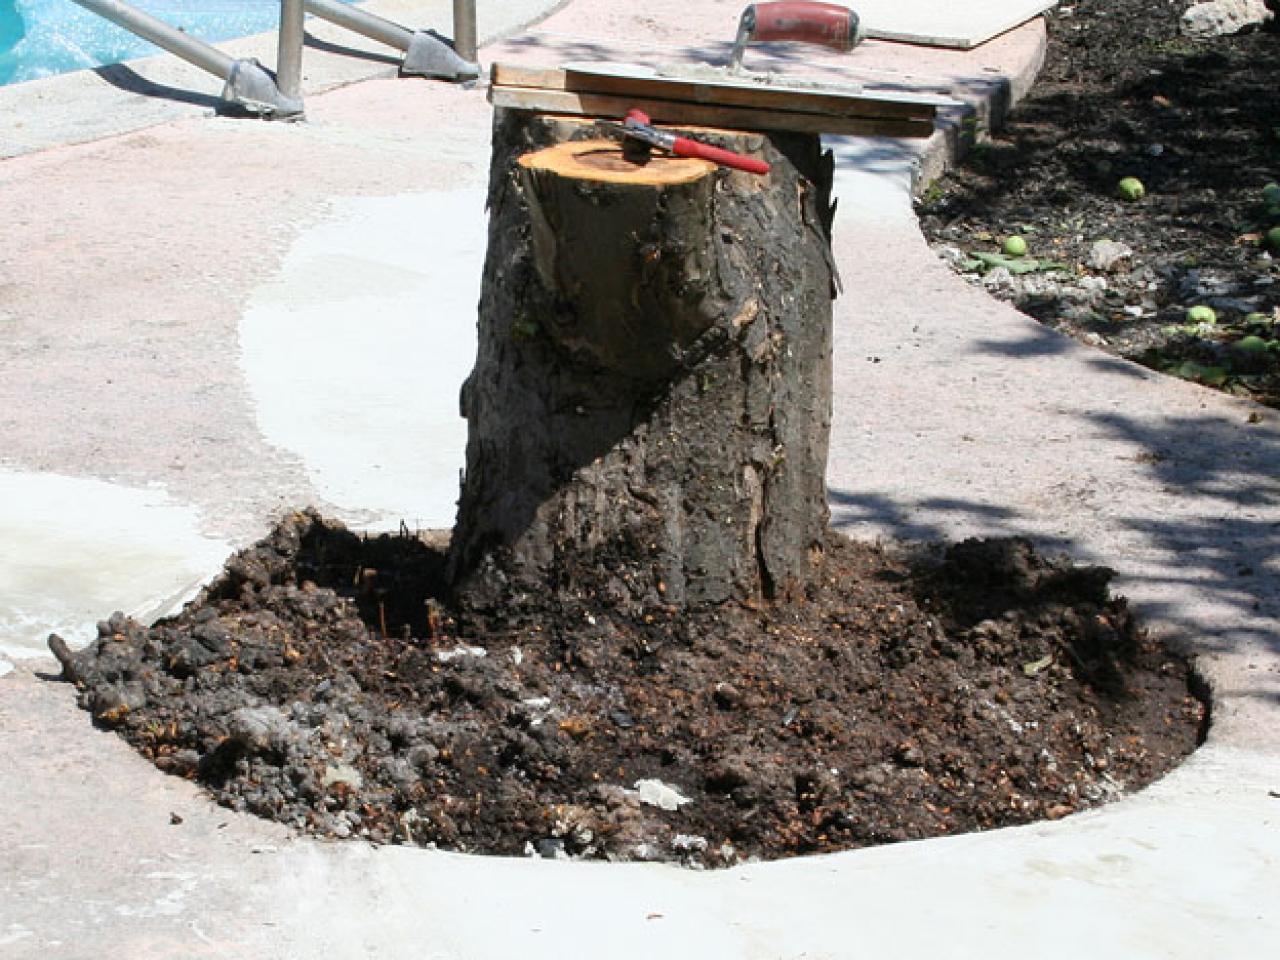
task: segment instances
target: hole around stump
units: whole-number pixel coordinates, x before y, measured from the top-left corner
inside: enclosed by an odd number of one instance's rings
[[[442,846],[477,853],[662,860],[713,866],[950,834],[1067,815],[1158,778],[1196,747],[1208,709],[1189,665],[1137,628],[1122,602],[1107,596],[1102,573],[1039,557],[1024,541],[969,541],[940,557],[856,544],[832,534],[816,584],[803,599],[774,606],[735,603],[682,613],[644,599],[615,555],[599,551],[586,593],[518,592],[482,608],[450,606],[443,587],[443,544],[408,535],[365,538],[303,513],[228,562],[227,571],[179,616],[147,628],[118,616],[77,660],[82,702],[164,770],[202,781],[219,802],[323,835]]]

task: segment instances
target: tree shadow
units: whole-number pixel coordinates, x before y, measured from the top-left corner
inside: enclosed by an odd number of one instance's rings
[[[1265,145],[1273,141],[1280,96],[1276,91],[1275,37],[1258,34],[1232,38],[1232,42],[1253,53],[1247,69],[1239,68],[1221,53],[1179,36],[1176,17],[1153,23],[1144,40],[1133,52],[1133,64],[1151,67],[1116,77],[1103,65],[1089,74],[1087,54],[1072,53],[1078,73],[1069,74],[1069,64],[1049,62],[1033,94],[1009,112],[1007,101],[999,115],[1009,119],[998,140],[987,142],[960,163],[980,180],[980,185],[948,199],[936,212],[947,219],[981,218],[990,206],[1016,196],[1032,206],[1060,206],[1066,215],[1080,196],[1112,198],[1120,164],[1126,175],[1138,177],[1148,189],[1148,204],[1159,206],[1163,219],[1214,242],[1232,241],[1237,226],[1215,212],[1213,199],[1191,200],[1180,196],[1190,185],[1225,192],[1274,179],[1274,168]],[[1057,171],[1031,180],[1015,173],[1043,166]],[[1106,30],[1104,20],[1090,26]],[[1080,36],[1066,41],[1078,47]]]
[[[1197,621],[1196,607],[1201,598],[1218,609],[1213,628],[1197,641],[1208,649],[1229,650],[1250,643],[1280,653],[1280,490],[1280,434],[1262,427],[1242,438],[1238,422],[1216,415],[1145,420],[1115,413],[1086,415],[1086,420],[1112,437],[1134,444],[1144,451],[1136,459],[1168,496],[1195,499],[1196,515],[1161,516],[1156,514],[1122,517],[1119,523],[1171,558],[1182,576],[1159,577],[1170,599],[1153,604],[1161,614]]]
[[[988,504],[949,498],[936,498],[908,503],[883,495],[859,493],[839,488],[829,488],[828,501],[832,511],[831,527],[850,534],[860,527],[869,526],[890,531],[895,538],[917,542],[937,542],[949,539],[953,525],[977,526],[994,530],[993,535],[1021,535],[1023,531],[1016,529],[1017,514],[1013,511]]]
[[[1142,382],[1155,382],[1164,376],[1134,361],[1112,356],[1101,351],[1081,344],[1070,335],[1046,326],[1029,323],[1018,330],[1018,335],[1005,339],[981,339],[974,341],[968,353],[1004,357],[1010,359],[1030,359],[1065,356],[1070,356],[1097,372]]]
[[[1098,556],[1081,540],[1046,537],[1037,529],[1039,518],[996,505],[958,499],[913,499],[834,488],[829,491],[833,526],[850,534],[867,527],[909,541],[952,541],[959,529],[985,536],[1026,536],[1041,546],[1068,553],[1079,561],[1108,563],[1120,569],[1124,587],[1146,620],[1160,624],[1161,632],[1196,653],[1244,653],[1254,649],[1280,656],[1280,432],[1263,427],[1242,435],[1240,420],[1220,414],[1139,417],[1120,413],[1081,413],[1076,416],[1107,441],[1121,441],[1136,451],[1133,470],[1146,475],[1150,483],[1149,511],[1129,509],[1090,522],[1110,526],[1134,546],[1123,556]],[[1251,692],[1234,689],[1233,694],[1280,700],[1280,682],[1260,675]]]

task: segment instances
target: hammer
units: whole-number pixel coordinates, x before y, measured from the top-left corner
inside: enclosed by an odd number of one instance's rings
[[[851,50],[864,38],[858,14],[843,6],[811,0],[779,0],[749,5],[742,13],[729,64],[729,73],[734,74],[742,73],[742,60],[746,45],[750,42],[789,41],[805,42],[828,47],[844,53]]]

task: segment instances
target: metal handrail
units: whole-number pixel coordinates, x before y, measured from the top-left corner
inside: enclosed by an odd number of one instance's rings
[[[120,0],[72,0],[79,5],[225,81],[222,98],[265,116],[294,118],[302,116],[301,75],[305,12],[405,52],[402,72],[452,80],[474,80],[480,72],[476,57],[476,0],[453,0],[455,41],[453,45],[431,33],[411,30],[361,9],[332,0],[281,0],[276,73],[274,77],[255,59],[237,59]]]

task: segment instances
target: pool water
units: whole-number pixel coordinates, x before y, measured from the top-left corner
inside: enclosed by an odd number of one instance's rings
[[[23,82],[58,73],[83,69],[159,53],[158,48],[68,0],[0,0],[0,84]],[[217,41],[276,29],[278,24],[280,0],[127,0],[136,7],[169,24],[203,40]]]

